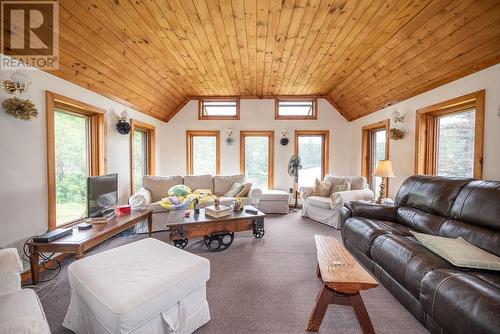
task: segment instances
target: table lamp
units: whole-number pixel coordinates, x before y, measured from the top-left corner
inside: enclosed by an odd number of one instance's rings
[[[377,204],[381,204],[381,201],[384,195],[385,191],[386,183],[385,185],[386,178],[390,178],[395,177],[392,167],[392,162],[389,160],[379,160],[376,164],[375,169],[373,173],[373,176],[377,176],[382,178],[382,182],[380,186],[380,190],[378,198],[376,202]]]

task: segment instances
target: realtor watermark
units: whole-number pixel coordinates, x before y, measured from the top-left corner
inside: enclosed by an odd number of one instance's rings
[[[1,53],[8,57],[1,57],[0,70],[15,70],[23,67],[24,69],[37,68],[44,70],[55,70],[59,68],[59,3],[56,1],[1,1]]]

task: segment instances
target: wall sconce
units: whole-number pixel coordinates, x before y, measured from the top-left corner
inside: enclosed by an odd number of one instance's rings
[[[284,129],[282,131],[282,138],[280,139],[280,143],[283,147],[284,146],[288,145],[289,141],[289,139],[287,137],[287,131],[288,130]]]
[[[394,123],[403,123],[406,116],[401,113],[395,108],[394,107],[392,114],[391,112],[391,117]]]
[[[228,128],[226,131],[226,137],[225,141],[227,145],[232,145],[234,142],[234,140],[232,136],[232,132],[231,128]]]
[[[128,114],[124,109],[120,115],[116,114],[113,110],[111,110],[116,122],[116,128],[117,132],[123,135],[125,135],[129,134],[131,130],[131,126],[128,120]]]
[[[11,76],[11,80],[5,80],[2,82],[2,86],[3,90],[9,94],[13,95],[20,94],[27,92],[27,89],[30,82],[28,76],[22,72],[16,71]]]

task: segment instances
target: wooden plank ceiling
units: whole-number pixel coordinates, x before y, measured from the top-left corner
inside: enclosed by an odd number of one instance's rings
[[[225,96],[264,97],[282,95],[308,95],[325,96],[349,121],[471,73],[500,62],[500,0],[282,0],[60,0],[60,70],[51,72],[58,76],[116,100],[167,122],[190,98],[202,96]]]

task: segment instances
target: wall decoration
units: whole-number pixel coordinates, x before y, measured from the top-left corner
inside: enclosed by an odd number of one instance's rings
[[[20,99],[16,97],[11,98],[7,99],[2,102],[2,106],[5,110],[6,113],[16,118],[24,120],[29,120],[38,116],[38,112],[34,104],[28,99]]]
[[[20,71],[16,71],[10,76],[11,80],[6,80],[2,81],[1,86],[3,89],[3,91],[11,95],[14,95],[26,93],[30,82],[28,77],[25,73]]]
[[[234,140],[232,136],[232,131],[229,127],[226,131],[226,137],[225,141],[227,145],[232,145],[234,142]]]
[[[405,118],[405,115],[399,112],[397,108],[394,108],[392,113],[391,114],[392,120],[395,124],[399,123],[403,123]]]
[[[117,132],[123,135],[125,135],[129,134],[131,130],[131,126],[128,120],[128,115],[126,111],[125,110],[119,115],[117,115],[117,114],[113,112],[114,115],[116,120],[116,128]]]
[[[288,145],[289,141],[290,140],[286,137],[287,135],[287,131],[288,130],[284,129],[282,131],[282,138],[280,139],[280,143],[283,147],[284,146]]]
[[[404,133],[401,129],[395,128],[391,128],[389,131],[389,138],[394,140],[398,140],[403,138],[404,137]]]

